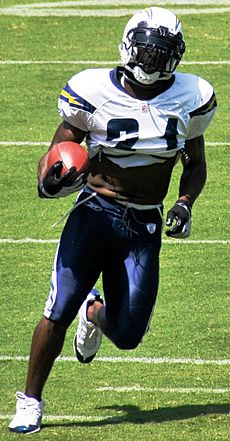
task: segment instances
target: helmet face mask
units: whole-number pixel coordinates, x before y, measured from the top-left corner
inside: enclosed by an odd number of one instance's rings
[[[148,87],[159,79],[169,79],[179,63],[185,50],[185,44],[183,40],[181,25],[176,16],[172,13],[161,8],[153,7],[136,14],[137,19],[135,24],[135,16],[129,21],[125,29],[123,41],[120,47],[120,52],[122,61],[125,66],[125,70],[129,79],[136,81],[142,85]],[[150,18],[148,16],[148,11],[152,12]],[[143,16],[144,20],[137,20]]]
[[[132,53],[130,61],[140,66],[145,73],[153,73],[157,71],[168,74],[173,72],[182,57],[185,49],[185,45],[181,37],[169,33],[167,28],[159,27],[158,29],[154,29],[146,27],[141,24],[136,28],[129,31],[127,38],[130,42],[130,48],[132,48]]]

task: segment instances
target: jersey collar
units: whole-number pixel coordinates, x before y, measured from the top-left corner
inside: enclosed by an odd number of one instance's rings
[[[113,69],[113,70],[110,71],[110,77],[111,81],[116,88],[130,96],[128,93],[121,84],[120,81],[124,71],[124,67],[120,66],[118,66]],[[157,93],[151,98],[148,99],[150,100],[155,98],[158,96],[169,89],[173,84],[175,80],[175,75],[173,74],[169,81],[162,81],[161,86],[159,89],[158,93]],[[142,101],[147,101],[145,100],[144,100]]]

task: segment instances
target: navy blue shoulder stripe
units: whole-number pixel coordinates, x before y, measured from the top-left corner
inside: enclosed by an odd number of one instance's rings
[[[60,95],[60,99],[66,102],[68,102],[70,107],[74,108],[78,108],[87,112],[92,113],[96,110],[96,107],[95,107],[90,103],[75,92],[72,90],[68,83],[67,84],[63,89]]]
[[[195,116],[197,116],[204,115],[212,110],[217,106],[217,102],[215,94],[213,92],[213,94],[209,101],[205,104],[199,108],[189,113],[189,114],[191,118]]]

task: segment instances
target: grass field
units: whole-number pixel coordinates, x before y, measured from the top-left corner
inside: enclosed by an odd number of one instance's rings
[[[219,104],[215,119],[206,133],[206,152],[208,167],[208,179],[205,189],[193,209],[193,231],[190,241],[167,241],[164,233],[161,257],[161,279],[158,302],[150,329],[143,342],[134,352],[119,351],[105,338],[95,361],[89,366],[79,365],[73,358],[72,343],[76,322],[69,329],[61,359],[56,362],[44,392],[46,405],[43,431],[33,436],[42,441],[61,440],[124,441],[134,438],[138,441],[173,441],[228,441],[230,432],[229,415],[230,390],[229,379],[230,354],[229,349],[229,269],[230,265],[229,250],[229,187],[230,139],[229,112],[230,85],[229,80],[229,1],[201,1],[195,2],[168,2],[169,9],[178,10],[183,23],[187,49],[180,71],[195,73],[207,79],[214,85]],[[50,271],[57,241],[63,226],[51,227],[72,205],[74,197],[51,201],[38,200],[36,192],[36,169],[39,158],[45,151],[59,120],[57,112],[57,98],[62,87],[74,73],[91,66],[115,64],[119,58],[117,49],[128,15],[118,15],[119,11],[139,9],[150,2],[115,1],[103,6],[107,10],[113,9],[113,15],[68,15],[65,11],[95,11],[102,14],[102,1],[76,3],[47,1],[45,6],[29,8],[32,0],[0,0],[0,25],[1,33],[0,70],[2,111],[0,139],[1,161],[0,190],[1,227],[0,240],[1,302],[0,317],[0,440],[7,441],[21,437],[8,432],[7,426],[15,409],[15,391],[23,390],[32,332],[41,315],[49,287]],[[177,184],[181,168],[177,165],[164,207],[169,208],[177,196]],[[19,5],[7,15],[4,9]],[[58,16],[50,15],[54,9],[59,11]],[[212,8],[218,8],[218,13],[210,13]]]

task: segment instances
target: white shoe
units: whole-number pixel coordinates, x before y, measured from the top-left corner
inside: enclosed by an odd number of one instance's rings
[[[100,347],[102,339],[102,332],[100,329],[87,319],[87,313],[88,307],[96,301],[100,301],[103,305],[103,301],[98,291],[93,289],[86,299],[83,303],[79,311],[79,321],[76,335],[75,335],[73,343],[75,353],[78,360],[82,363],[88,363],[92,361]]]
[[[44,406],[44,402],[40,400],[40,402],[33,398],[27,396],[21,392],[17,392],[16,395],[17,400],[16,407],[16,413],[8,427],[12,431],[18,433],[29,434],[41,431],[41,423]]]

